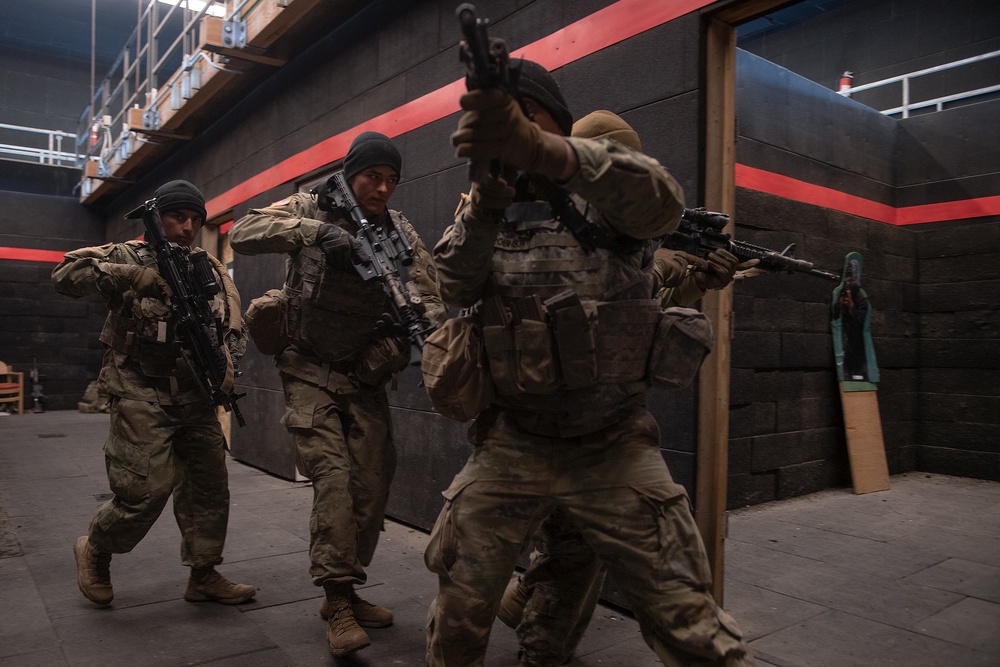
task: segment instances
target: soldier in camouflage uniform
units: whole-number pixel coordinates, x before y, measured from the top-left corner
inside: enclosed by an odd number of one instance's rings
[[[366,582],[365,567],[371,563],[383,519],[396,462],[385,382],[408,365],[410,354],[407,332],[386,328],[384,314],[392,311],[379,280],[363,281],[352,265],[351,254],[357,251],[356,224],[344,211],[327,206],[325,195],[299,193],[263,209],[253,210],[234,224],[229,235],[234,250],[244,254],[287,253],[291,259],[283,291],[287,300],[288,347],[274,357],[284,388],[286,408],[282,421],[294,440],[298,470],[313,483],[314,496],[310,525],[310,573],[315,584],[324,588],[325,596],[320,615],[328,621],[327,644],[334,655],[350,654],[371,644],[362,627],[384,628],[393,622],[391,610],[362,600],[353,587]],[[394,143],[384,135],[368,131],[354,139],[344,162],[344,174],[371,224],[395,227],[409,239],[414,253],[409,272],[424,317],[437,322],[445,313],[438,292],[432,259],[410,223],[397,211],[386,208],[400,176],[401,156]]]
[[[114,497],[100,507],[86,536],[79,537],[74,545],[80,592],[99,605],[111,604],[114,594],[109,575],[112,554],[129,553],[149,531],[172,494],[175,517],[182,535],[181,563],[192,568],[184,599],[236,604],[252,599],[256,591],[252,586],[232,583],[214,569],[222,560],[229,513],[229,496],[225,441],[214,404],[204,399],[196,377],[176,342],[168,286],[157,271],[154,249],[142,240],[69,251],[51,275],[56,291],[77,298],[98,293],[110,309],[100,339],[107,347],[100,379],[110,394],[110,432],[104,447],[108,478]],[[206,216],[203,195],[188,181],[170,181],[154,192],[167,241],[190,247]],[[211,258],[221,290],[210,304],[228,344],[222,346],[228,358],[230,346],[245,350],[238,293],[223,264]],[[229,358],[228,382],[232,383],[232,362]]]
[[[535,538],[535,546],[527,570],[512,579],[501,601],[498,617],[518,633],[522,663],[535,666],[562,665],[571,657],[592,617],[606,578],[606,570],[580,533],[562,511],[557,511],[545,519]],[[728,252],[718,248],[706,260],[681,251],[660,247],[654,253],[655,292],[664,308],[675,306],[689,307],[701,298],[708,289],[722,289],[732,281],[740,260]],[[585,116],[573,125],[572,136],[595,139],[612,139],[635,151],[642,151],[638,135],[626,121],[609,111],[600,110]]]
[[[632,605],[644,637],[665,665],[752,665],[738,627],[710,596],[710,571],[683,487],[673,482],[660,454],[658,425],[645,406],[646,362],[659,316],[649,244],[628,242],[662,236],[676,228],[684,205],[680,186],[658,162],[609,140],[567,139],[573,121],[554,79],[539,65],[524,60],[519,85],[524,109],[500,90],[477,90],[462,96],[463,115],[452,138],[459,156],[484,161],[497,160],[530,175],[562,184],[590,225],[599,225],[606,241],[587,252],[536,193],[536,182],[509,188],[503,180],[481,175],[434,251],[442,296],[449,305],[478,308],[485,351],[498,396],[469,429],[475,451],[448,489],[425,556],[428,567],[439,576],[439,591],[429,610],[427,663],[431,665],[482,665],[495,612],[522,547],[546,516],[561,510],[613,575]]]

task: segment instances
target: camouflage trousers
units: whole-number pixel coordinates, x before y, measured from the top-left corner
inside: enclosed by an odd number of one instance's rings
[[[529,594],[522,621],[515,630],[519,640],[522,663],[534,667],[561,666],[573,653],[593,615],[606,579],[606,568],[562,509],[557,509],[544,520],[535,538],[536,549],[531,553],[529,567],[521,576],[521,584]]]
[[[160,515],[168,499],[173,495],[173,511],[182,536],[181,556],[183,565],[201,567],[221,563],[228,522],[230,500],[224,439],[214,406],[197,403],[173,406],[113,397],[111,405],[110,431],[104,447],[107,474],[113,497],[99,508],[90,525],[89,539],[97,550],[113,553],[129,553],[144,537]]]
[[[353,393],[335,393],[282,373],[287,408],[283,420],[294,441],[298,471],[313,483],[313,500],[310,518],[310,573],[316,585],[321,586],[324,582],[362,584],[366,581],[365,567],[371,563],[383,523],[391,482],[396,468],[396,452],[392,441],[389,407],[384,387],[364,387]]]
[[[754,664],[737,625],[715,602],[710,593],[711,573],[684,488],[672,481],[660,452],[658,426],[650,413],[640,409],[616,425],[585,437],[558,439],[524,433],[499,416],[493,424],[481,427],[475,450],[444,494],[445,504],[435,524],[425,556],[426,565],[439,576],[439,591],[428,612],[427,662],[430,666],[481,666],[499,602],[522,548],[547,514],[562,510],[607,568],[632,606],[644,639],[666,666],[718,665],[737,666]]]

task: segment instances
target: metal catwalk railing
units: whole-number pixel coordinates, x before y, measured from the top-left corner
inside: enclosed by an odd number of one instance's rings
[[[888,109],[880,110],[883,115],[901,114],[901,118],[908,118],[911,111],[934,106],[938,112],[948,103],[1000,91],[1000,85],[987,86],[968,91],[915,102],[911,101],[910,82],[916,78],[1000,57],[1000,50],[972,57],[861,85],[855,86],[843,82],[838,92],[847,98],[856,93],[899,83],[902,88],[901,105]],[[846,72],[843,80],[849,81],[850,73]]]
[[[51,130],[0,123],[0,159],[29,163],[78,169],[81,165],[74,150],[64,150],[64,139],[66,148],[72,149],[76,138],[74,134],[57,130]]]

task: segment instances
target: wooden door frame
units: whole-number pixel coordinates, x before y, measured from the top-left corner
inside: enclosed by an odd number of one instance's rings
[[[733,285],[721,290],[709,290],[703,298],[701,308],[714,325],[716,343],[699,372],[695,506],[695,519],[706,547],[713,578],[713,594],[719,605],[723,604],[728,468],[729,408]],[[705,97],[705,142],[704,206],[710,210],[730,214],[730,222],[725,231],[735,236],[735,123],[736,25],[791,4],[788,0],[745,0],[728,4],[717,11],[707,10],[705,23],[706,74],[704,83]]]

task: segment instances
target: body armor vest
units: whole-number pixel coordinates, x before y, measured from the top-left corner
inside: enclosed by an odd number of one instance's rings
[[[493,250],[491,272],[480,313],[484,342],[498,396],[496,403],[526,431],[562,436],[590,432],[619,421],[622,411],[630,411],[643,404],[649,354],[660,313],[659,302],[652,297],[653,275],[642,251],[623,256],[601,247],[586,253],[570,232],[554,219],[546,202],[524,202],[509,207]]]
[[[105,360],[105,369],[101,372],[111,393],[119,396],[152,400],[166,404],[182,404],[203,399],[201,390],[177,339],[174,319],[169,305],[161,300],[147,297],[135,298],[134,292],[128,291],[123,295],[121,308],[110,309],[99,339],[111,349],[111,361]],[[128,242],[120,246],[131,264],[139,264],[156,271],[156,256],[146,242]],[[213,336],[219,336],[218,327],[227,320],[226,292],[222,290],[212,298],[210,306],[215,322],[212,327]],[[219,261],[208,255],[222,285],[221,273],[226,270]]]
[[[387,298],[379,280],[364,281],[354,270],[341,270],[328,266],[323,251],[317,246],[307,246],[291,257],[284,290],[288,300],[288,331],[290,340],[298,347],[327,362],[347,361],[376,337],[375,327],[381,315],[388,310]],[[346,221],[326,213],[326,220],[347,228]]]

